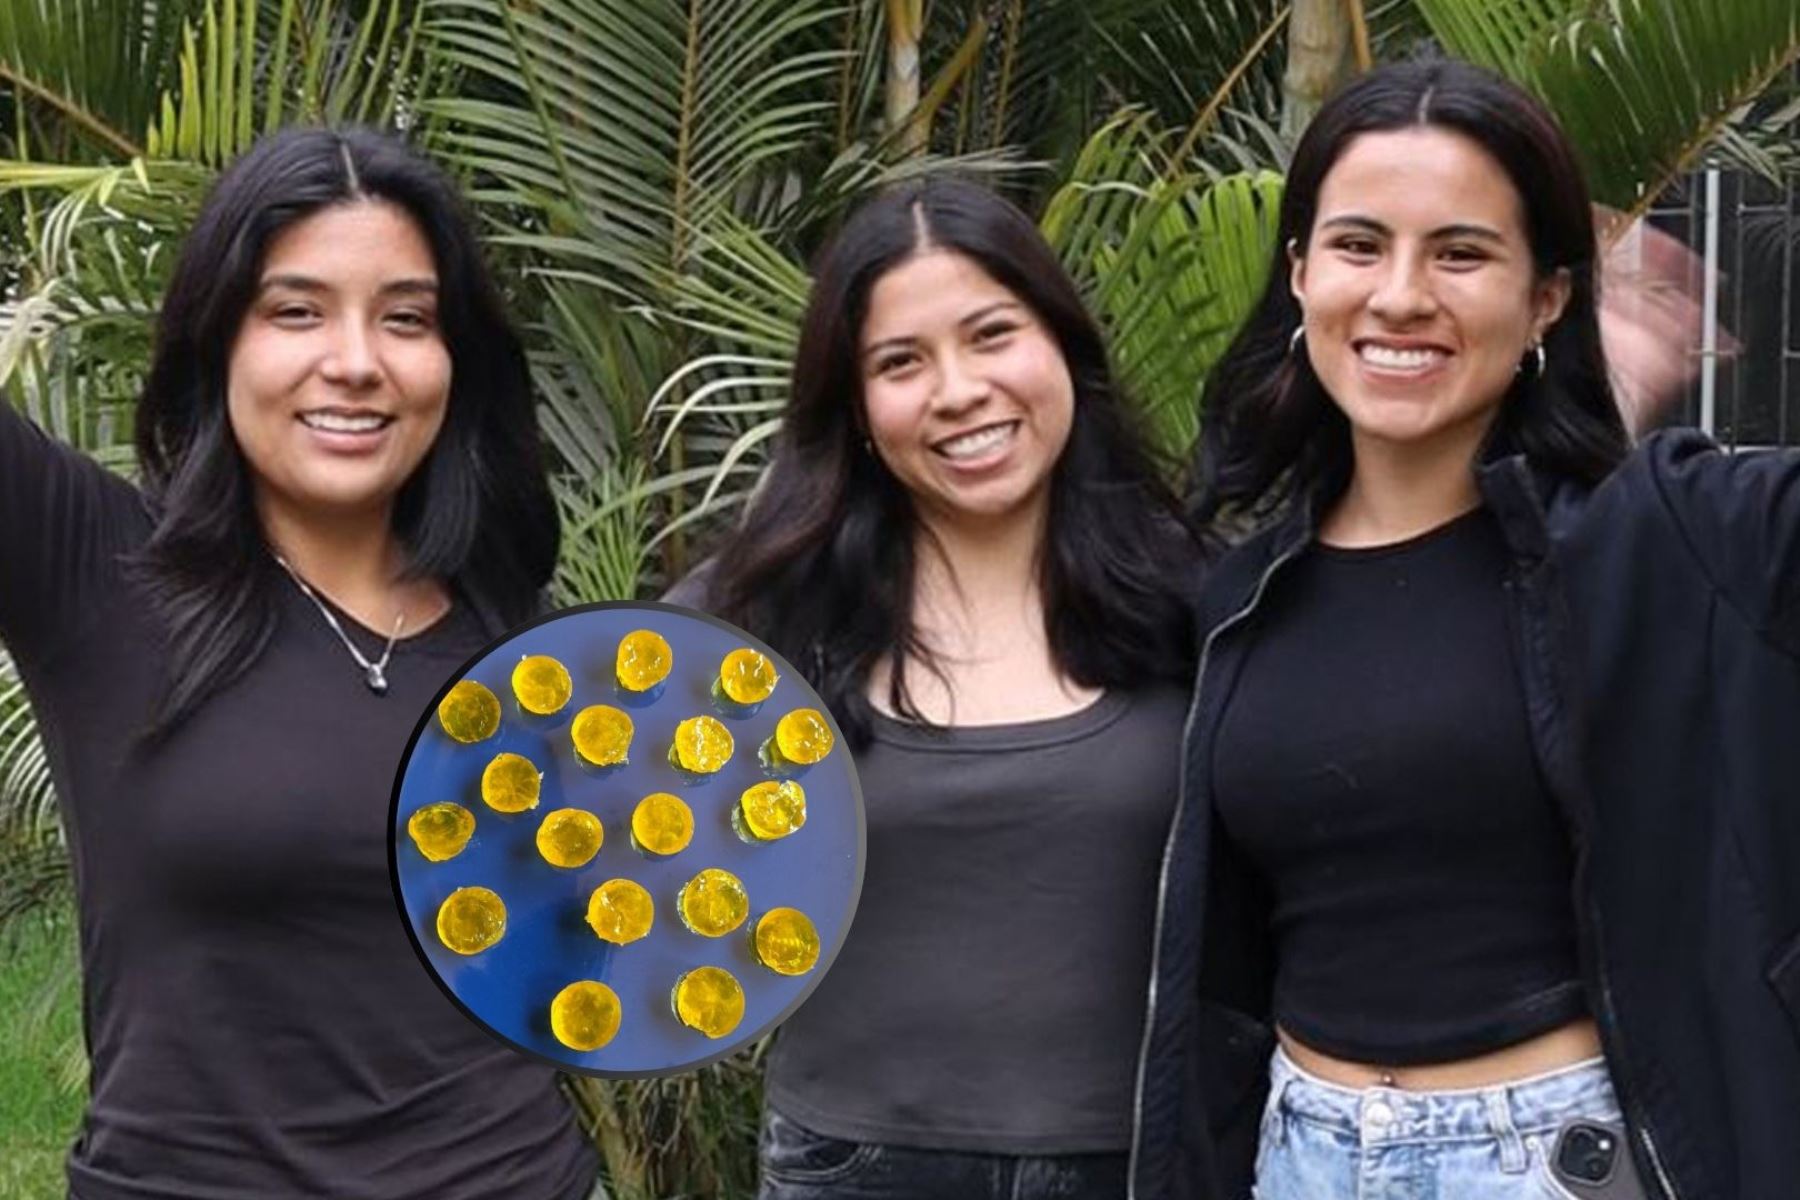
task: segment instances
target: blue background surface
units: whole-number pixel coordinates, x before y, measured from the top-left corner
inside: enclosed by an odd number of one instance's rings
[[[700,1066],[770,1031],[808,995],[831,963],[848,929],[861,883],[864,837],[862,802],[852,759],[841,738],[821,763],[777,775],[763,768],[757,752],[782,715],[799,707],[825,708],[800,675],[756,640],[712,618],[656,603],[573,609],[507,636],[460,676],[484,683],[502,702],[502,724],[496,736],[465,746],[445,735],[431,708],[402,767],[394,808],[393,871],[408,925],[429,968],[468,1012],[514,1046],[577,1072],[610,1076],[661,1074]],[[725,967],[745,987],[745,1017],[733,1033],[718,1041],[680,1024],[671,1010],[671,988],[683,972],[703,964]],[[549,1003],[562,987],[581,978],[604,982],[619,995],[623,1014],[617,1037],[596,1052],[575,1052],[558,1042],[549,1029]],[[774,777],[796,778],[806,790],[807,821],[797,833],[773,843],[752,846],[739,839],[729,819],[741,792],[755,782]],[[742,927],[721,938],[705,938],[683,927],[674,904],[681,886],[705,867],[723,867],[745,882],[751,914]],[[759,916],[777,905],[797,908],[814,921],[821,939],[820,964],[802,977],[777,976],[752,958],[748,934]],[[488,886],[507,904],[507,927],[501,942],[474,956],[457,955],[440,943],[434,926],[439,905],[457,887]],[[598,940],[585,921],[592,890],[614,876],[632,879],[651,892],[656,916],[649,936],[621,947]],[[655,859],[632,848],[628,818],[640,799],[658,790],[679,795],[695,814],[695,835],[686,850]],[[575,713],[597,703],[628,711],[635,727],[627,765],[600,770],[576,761],[568,731]],[[584,868],[551,867],[536,850],[535,834],[545,814],[565,806],[587,809],[603,822],[603,847]],[[772,696],[748,715],[719,704],[710,693],[722,657],[744,645],[771,655],[781,678]],[[669,764],[666,755],[678,722],[701,713],[720,718],[735,738],[728,765],[712,776],[695,778]],[[637,628],[658,631],[674,650],[674,670],[648,700],[619,688],[613,673],[618,641]],[[499,814],[480,800],[480,773],[496,754],[509,751],[529,758],[545,775],[538,807],[519,814]],[[531,653],[553,655],[571,671],[574,697],[553,717],[535,717],[519,709],[509,681],[513,665]],[[440,800],[458,802],[476,816],[476,831],[461,854],[440,864],[428,861],[405,830],[417,809]]]

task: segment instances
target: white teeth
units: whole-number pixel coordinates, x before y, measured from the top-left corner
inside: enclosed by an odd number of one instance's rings
[[[311,412],[301,414],[301,421],[309,427],[328,432],[351,433],[364,433],[376,431],[388,423],[388,418],[377,414],[349,415],[325,412]]]
[[[1017,423],[1008,423],[987,427],[940,443],[935,447],[939,452],[952,459],[965,459],[977,457],[994,449],[1011,438]]]
[[[1366,343],[1359,347],[1358,353],[1361,360],[1373,366],[1393,370],[1420,370],[1430,367],[1445,357],[1444,351],[1433,348],[1398,348]]]

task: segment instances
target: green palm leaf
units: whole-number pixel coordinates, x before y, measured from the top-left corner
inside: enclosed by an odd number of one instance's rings
[[[1170,135],[1158,132],[1145,115],[1127,113],[1100,129],[1089,142],[1066,185],[1052,198],[1043,220],[1044,231],[1104,325],[1120,381],[1139,408],[1154,443],[1168,458],[1184,460],[1198,431],[1202,380],[1258,297],[1274,242],[1282,179],[1270,172],[1228,175],[1212,181],[1202,174],[1164,175]]]
[[[1800,58],[1800,8],[1791,0],[1463,0],[1415,0],[1437,35],[1453,52],[1497,69],[1536,92],[1556,114],[1583,158],[1596,199],[1638,215],[1726,131],[1746,135],[1749,106],[1783,70]]]
[[[197,0],[15,0],[0,6],[0,79],[26,99],[24,127],[29,145],[13,149],[68,158],[127,158],[143,153],[142,136],[169,81],[183,23],[199,6]]]
[[[816,93],[841,68],[841,50],[786,50],[785,46],[839,14],[827,0],[720,0],[703,4],[674,0],[544,0],[527,8],[489,0],[428,0],[426,33],[435,53],[481,81],[486,95],[430,98],[421,108],[446,124],[440,145],[479,180],[478,200],[543,213],[541,229],[522,229],[503,239],[644,301],[664,296],[714,217],[756,173],[800,148],[831,119],[830,105]]]

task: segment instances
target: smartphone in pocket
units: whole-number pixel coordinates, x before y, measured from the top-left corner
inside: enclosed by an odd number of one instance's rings
[[[1566,1123],[1558,1132],[1549,1160],[1550,1173],[1556,1182],[1579,1200],[1648,1200],[1630,1151],[1627,1133],[1623,1126],[1601,1121],[1578,1119]]]

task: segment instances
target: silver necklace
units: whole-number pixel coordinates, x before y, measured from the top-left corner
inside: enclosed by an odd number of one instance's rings
[[[303,595],[310,600],[364,673],[364,680],[370,691],[379,696],[385,694],[389,686],[385,673],[404,621],[404,611],[397,613],[394,628],[378,661],[369,661],[347,635],[336,617],[315,592],[280,554],[274,554],[275,561],[280,565]]]

